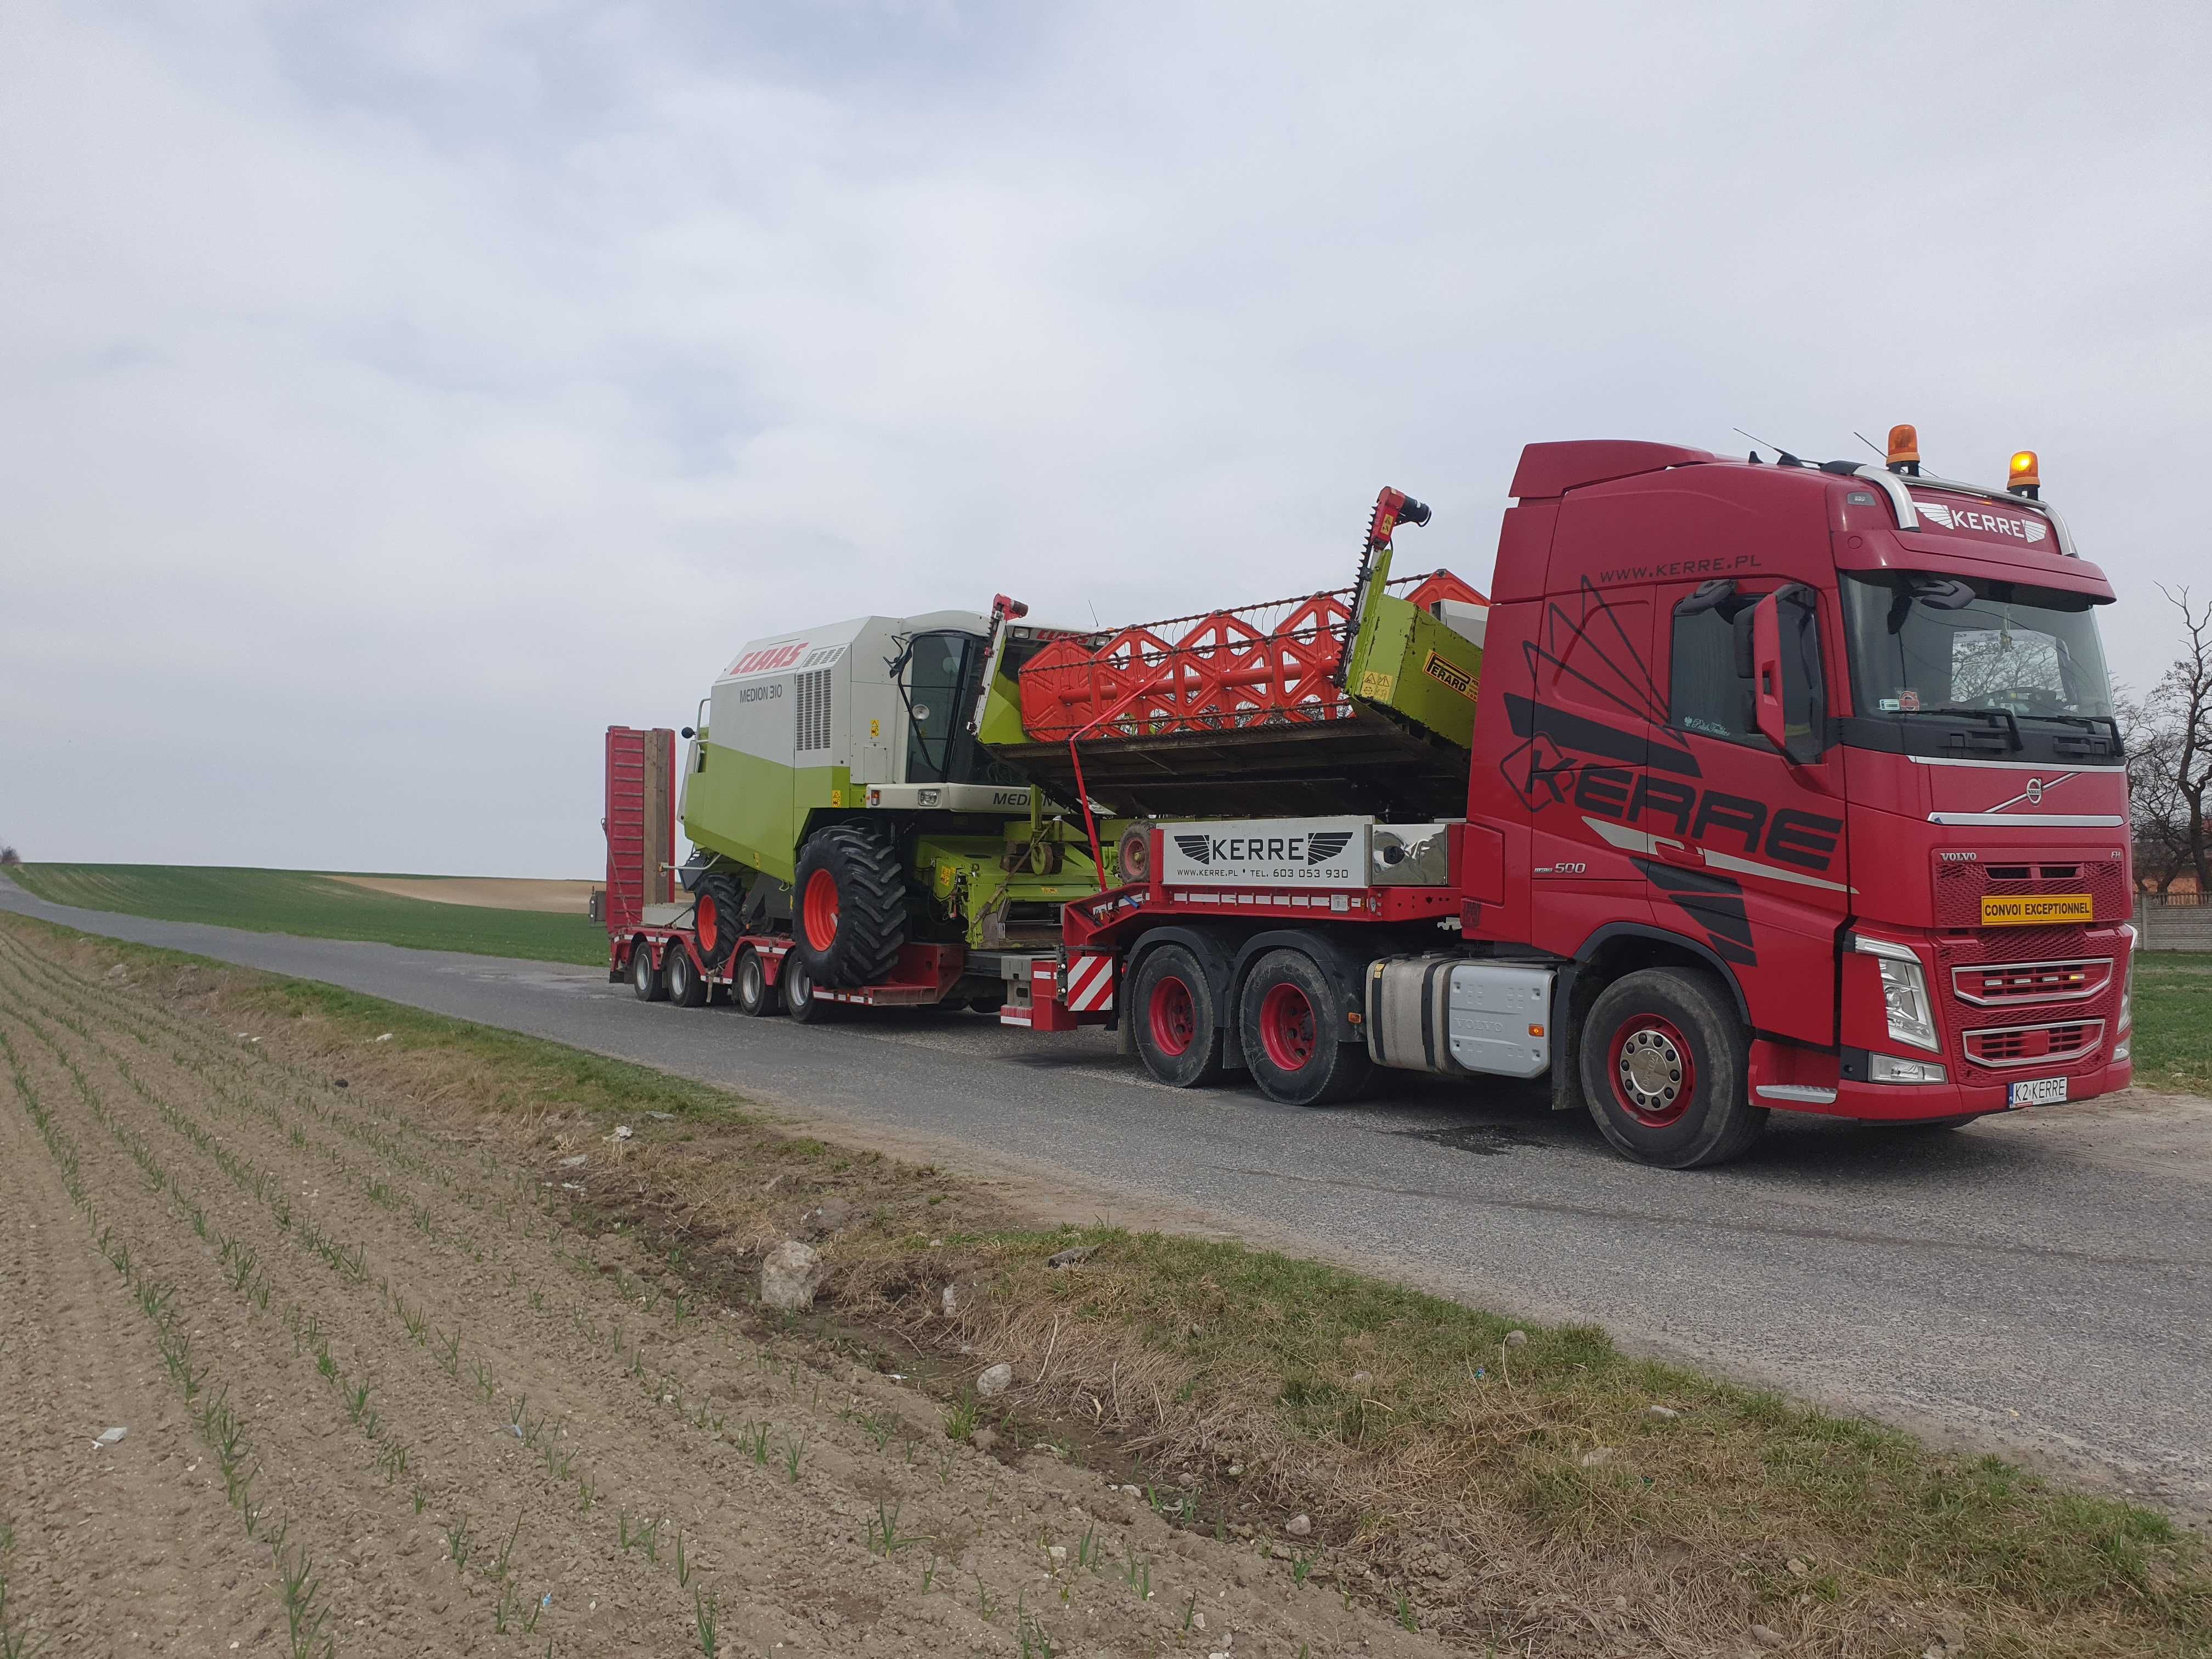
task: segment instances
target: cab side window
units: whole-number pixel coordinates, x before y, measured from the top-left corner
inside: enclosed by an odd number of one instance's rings
[[[1758,599],[1756,595],[1734,594],[1714,602],[1695,594],[1677,605],[1673,620],[1668,724],[1687,732],[1724,739],[1747,739],[1757,736],[1753,702],[1753,680],[1747,663],[1740,663],[1736,618],[1747,616]]]

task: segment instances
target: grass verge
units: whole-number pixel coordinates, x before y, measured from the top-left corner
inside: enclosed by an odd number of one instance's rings
[[[469,907],[384,894],[339,882],[317,872],[240,867],[50,864],[14,866],[7,871],[25,890],[52,902],[177,921],[207,923],[249,930],[596,966],[607,961],[606,937],[603,927],[585,915]]]
[[[2134,1006],[2136,1079],[2143,1086],[2212,1096],[2212,952],[2143,952],[2137,956]]]
[[[2202,1543],[2147,1510],[2061,1490],[2000,1460],[1936,1453],[1900,1432],[1620,1354],[1598,1329],[1522,1326],[1371,1278],[1233,1243],[1102,1228],[1036,1230],[1001,1193],[930,1169],[787,1133],[731,1094],[629,1065],[354,995],[0,917],[86,974],[127,978],[177,1006],[258,1036],[275,1056],[395,1091],[460,1139],[495,1144],[542,1169],[547,1200],[581,1227],[623,1235],[661,1271],[765,1323],[751,1297],[761,1255],[781,1238],[815,1232],[830,1269],[822,1333],[861,1340],[940,1395],[947,1431],[1011,1455],[1060,1456],[1122,1475],[1172,1519],[1252,1545],[1295,1578],[1308,1573],[1471,1651],[1734,1653],[1771,1646],[1823,1655],[2177,1655],[2212,1653],[2212,1568]],[[1014,1389],[979,1402],[970,1385],[991,1360],[1013,1366]],[[580,1151],[592,1170],[580,1194],[561,1185]]]

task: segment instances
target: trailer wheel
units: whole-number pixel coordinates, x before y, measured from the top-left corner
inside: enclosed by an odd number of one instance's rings
[[[1749,1103],[1747,1041],[1726,990],[1708,974],[1674,967],[1631,972],[1603,990],[1590,1010],[1581,1047],[1582,1082],[1591,1115],[1611,1145],[1632,1160],[1669,1170],[1700,1167],[1731,1161],[1750,1148],[1765,1125],[1769,1112]]]
[[[737,878],[721,872],[703,877],[695,892],[694,926],[701,959],[710,972],[719,969],[736,951],[742,935],[744,890]]]
[[[664,975],[666,998],[684,1008],[698,1008],[707,1002],[708,982],[697,969],[680,939],[672,939],[664,951]]]
[[[639,1000],[650,1002],[664,1000],[667,994],[666,984],[653,964],[650,942],[641,938],[633,944],[629,962],[629,974],[634,994]]]
[[[862,986],[883,981],[893,969],[905,934],[906,902],[903,881],[892,848],[857,825],[836,823],[815,832],[800,848],[794,877],[798,906],[796,955],[805,957],[815,983],[830,987]]]
[[[769,982],[763,957],[755,947],[747,945],[739,951],[732,973],[732,999],[741,1012],[750,1017],[766,1017],[780,1012],[782,1000],[780,988]]]
[[[1245,1061],[1262,1094],[1282,1103],[1314,1108],[1352,1097],[1368,1082],[1373,1067],[1364,1044],[1341,1042],[1334,1015],[1340,1000],[1328,977],[1305,952],[1285,947],[1261,957],[1246,978],[1240,999],[1240,1034]]]
[[[1222,1037],[1214,989],[1197,957],[1182,945],[1165,945],[1145,957],[1134,977],[1129,1004],[1138,1051],[1148,1071],[1158,1080],[1175,1087],[1206,1086],[1219,1081],[1222,1074]]]
[[[838,1006],[817,995],[812,973],[801,951],[794,949],[786,956],[779,983],[789,1017],[801,1024],[822,1023],[832,1018]]]

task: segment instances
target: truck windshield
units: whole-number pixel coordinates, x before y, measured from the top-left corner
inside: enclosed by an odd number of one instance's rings
[[[2039,718],[2076,724],[2109,720],[2114,709],[2091,599],[2086,595],[1997,580],[1894,571],[1875,576],[1844,574],[1841,591],[1856,701],[1861,716],[1901,718],[1948,710],[2002,711],[2021,720]]]

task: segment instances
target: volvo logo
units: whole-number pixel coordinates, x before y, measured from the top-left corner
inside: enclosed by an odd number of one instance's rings
[[[2040,777],[2032,777],[2027,780],[2025,789],[2026,797],[2030,804],[2039,804],[2043,797],[2045,786]]]

